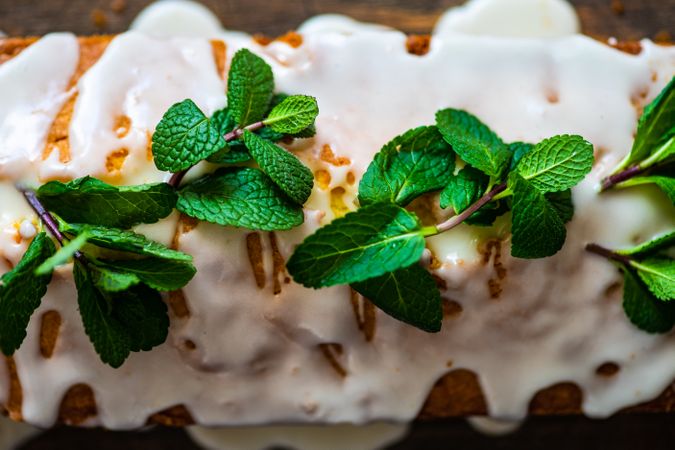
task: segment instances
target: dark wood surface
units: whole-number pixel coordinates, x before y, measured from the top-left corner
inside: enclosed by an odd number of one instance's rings
[[[348,14],[360,20],[372,21],[396,27],[406,32],[421,34],[429,32],[439,15],[450,6],[461,4],[462,0],[242,0],[200,0],[217,14],[226,27],[232,29],[278,35],[296,27],[305,19],[317,14],[330,12]],[[54,31],[71,31],[81,34],[112,33],[124,31],[130,22],[151,0],[0,0],[0,29],[11,35],[39,35]],[[581,16],[584,33],[600,36],[615,36],[624,40],[635,40],[645,37],[664,37],[668,34],[675,35],[675,0],[571,0]]]
[[[515,449],[540,448],[548,450],[574,449],[611,449],[615,450],[647,448],[654,450],[675,448],[675,415],[623,415],[604,421],[595,421],[581,417],[539,417],[530,419],[519,431],[506,437],[492,438],[475,433],[464,421],[456,419],[439,422],[416,424],[410,437],[390,450],[435,449]],[[319,13],[336,12],[350,15],[360,20],[377,22],[395,27],[409,33],[429,33],[438,17],[447,7],[458,4],[463,0],[284,0],[201,0],[218,15],[227,28],[275,36],[295,28],[305,19]],[[125,30],[130,22],[152,0],[0,0],[0,30],[12,35],[39,35],[54,31],[71,31],[80,34],[116,33]],[[583,31],[588,34],[602,37],[615,36],[622,40],[636,40],[644,37],[667,39],[675,38],[675,0],[572,0],[581,18]],[[99,430],[83,430],[60,427],[37,437],[24,446],[23,450],[81,450],[95,448],[99,450],[127,449],[160,450],[189,450],[197,448],[182,430],[157,428],[140,433],[116,433]]]

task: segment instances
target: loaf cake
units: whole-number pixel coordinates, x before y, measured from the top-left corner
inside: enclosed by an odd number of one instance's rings
[[[171,325],[167,342],[149,352],[135,353],[117,370],[102,363],[88,342],[79,317],[71,271],[61,267],[30,323],[24,345],[0,367],[0,402],[10,417],[46,428],[58,422],[129,430],[151,423],[212,426],[281,423],[360,423],[476,415],[519,420],[528,414],[578,414],[602,418],[623,410],[668,412],[675,410],[675,335],[642,333],[627,320],[621,308],[621,277],[614,267],[583,250],[591,240],[615,247],[630,246],[673,228],[675,221],[666,196],[648,186],[597,196],[596,186],[630,150],[639,114],[675,74],[675,48],[646,41],[610,45],[573,32],[576,24],[565,8],[552,37],[475,36],[447,25],[430,36],[407,36],[398,31],[334,16],[316,18],[277,40],[225,31],[194,4],[177,7],[184,22],[175,31],[167,28],[172,16],[158,4],[138,19],[133,30],[116,36],[77,37],[65,32],[34,38],[0,37],[0,274],[11,270],[25,252],[38,221],[13,185],[93,176],[117,186],[163,181],[168,177],[152,164],[151,135],[169,106],[190,97],[208,116],[226,104],[226,74],[234,52],[246,47],[271,64],[279,92],[314,95],[320,107],[315,136],[286,144],[314,173],[314,186],[301,227],[285,232],[256,232],[214,225],[175,214],[157,224],[139,226],[137,232],[194,256],[198,274],[184,289],[166,295]],[[375,153],[391,138],[410,128],[433,123],[435,111],[448,107],[470,110],[508,141],[536,142],[554,134],[580,134],[594,145],[595,163],[590,174],[572,191],[577,213],[567,227],[567,242],[555,257],[525,261],[508,255],[509,227],[501,220],[491,227],[460,226],[451,234],[429,239],[427,257],[441,290],[444,307],[443,330],[429,335],[388,316],[346,285],[314,291],[293,283],[284,266],[294,247],[319,227],[355,208],[358,183]],[[444,212],[420,202],[414,206],[420,216],[443,217]]]

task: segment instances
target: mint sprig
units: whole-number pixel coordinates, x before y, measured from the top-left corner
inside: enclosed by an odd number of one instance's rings
[[[645,184],[654,184],[666,193],[675,206],[675,183],[673,174],[675,174],[675,76],[667,85],[653,101],[645,107],[639,119],[636,134],[631,150],[624,160],[615,168],[612,174],[602,180],[600,188],[604,191],[614,188],[621,188]]]
[[[240,179],[231,176],[221,177],[206,176],[185,185],[179,194],[178,209],[189,216],[221,225],[252,226],[258,230],[283,230],[298,225],[298,208],[288,206],[288,199],[301,207],[310,196],[313,185],[313,173],[292,153],[275,144],[282,139],[313,135],[314,122],[318,114],[316,98],[300,95],[274,94],[274,80],[271,68],[265,61],[248,50],[242,49],[234,55],[228,76],[228,106],[218,111],[209,119],[189,100],[176,104],[165,114],[157,128],[152,148],[156,163],[160,169],[174,172],[168,184],[178,189],[189,169],[202,160],[229,165],[247,162],[252,158],[268,180],[260,180],[260,175],[249,172],[238,172]],[[262,189],[260,197],[250,208],[257,210],[264,204],[273,210],[249,220],[234,212],[231,205],[247,201],[256,195],[251,189]],[[276,219],[266,223],[258,220],[266,214]],[[242,193],[233,193],[232,187],[242,188]],[[206,212],[206,205],[216,206],[214,210]],[[280,189],[269,189],[270,181]],[[278,223],[281,228],[271,228]],[[287,215],[285,220],[279,219],[283,215]]]
[[[152,146],[155,164],[158,169],[165,171],[177,172],[187,169],[226,146],[226,142],[211,122],[192,100],[187,99],[170,107],[157,126],[152,138]]]
[[[302,208],[283,193],[268,176],[258,169],[239,167],[222,169],[185,186],[179,191],[178,210],[191,217],[225,226],[232,226],[264,231],[287,230],[302,224],[304,219]]]
[[[287,266],[295,281],[308,287],[316,288],[358,282],[409,266],[419,261],[424,249],[424,229],[415,215],[396,205],[387,203],[377,203],[360,209],[334,221],[307,238],[296,250],[288,261]]]
[[[308,287],[317,288],[339,284],[349,284],[390,315],[426,331],[439,331],[442,314],[440,295],[428,272],[418,265],[426,237],[446,232],[462,223],[489,225],[499,216],[512,211],[512,255],[521,258],[541,258],[553,255],[562,247],[566,236],[565,222],[570,220],[574,212],[570,189],[590,171],[593,160],[593,146],[579,136],[561,135],[546,139],[535,145],[523,143],[507,144],[476,117],[464,111],[446,109],[436,113],[436,126],[414,128],[393,139],[375,156],[359,185],[360,208],[318,230],[297,247],[286,266],[295,281]],[[435,226],[423,226],[413,214],[404,209],[416,196],[441,190],[440,207],[453,207],[455,215]],[[456,155],[462,159],[464,167],[454,174]]]
[[[179,290],[196,275],[191,256],[164,246],[130,230],[134,225],[154,223],[168,216],[176,209],[189,216],[217,224],[261,230],[287,230],[304,223],[303,206],[312,192],[313,174],[296,156],[274,143],[314,135],[318,106],[313,96],[274,94],[274,82],[271,68],[264,60],[247,50],[240,50],[234,56],[228,77],[228,105],[209,117],[189,98],[170,107],[157,125],[152,138],[152,150],[156,168],[173,173],[169,182],[132,186],[114,186],[88,176],[65,183],[56,181],[45,184],[36,191],[25,187],[18,187],[60,249],[56,251],[54,244],[44,233],[38,234],[17,267],[3,276],[0,287],[0,350],[9,355],[21,345],[30,316],[39,304],[55,268],[72,263],[81,317],[87,334],[102,361],[118,368],[131,352],[146,350],[165,342],[168,326],[168,316],[159,292]],[[204,161],[229,166],[180,186],[183,178],[192,167]],[[231,166],[248,162],[246,167]],[[251,158],[259,167],[251,167]]]
[[[406,205],[415,198],[425,193],[441,189],[451,180],[455,162],[455,155],[443,138],[435,126],[416,128],[394,138],[377,153],[363,176],[359,186],[359,199],[361,206],[381,202],[390,202],[402,205]]]
[[[20,347],[26,336],[26,331],[31,315],[38,308],[52,278],[52,271],[47,271],[40,275],[35,275],[36,269],[55,253],[55,248],[52,242],[45,232],[41,232],[33,240],[20,262],[9,272],[4,274],[0,279],[0,349],[4,355],[11,356]]]
[[[57,214],[66,221],[77,223],[86,223],[103,226],[119,228],[127,228],[140,223],[154,223],[167,216],[173,211],[176,201],[176,195],[174,189],[166,183],[161,183],[132,186],[113,186],[95,178],[87,176],[65,183],[58,181],[53,181],[43,185],[37,190],[37,195],[42,204],[49,210]]]
[[[632,248],[617,250],[611,250],[596,244],[590,244],[585,248],[590,252],[602,256],[618,266],[624,275],[624,310],[630,321],[642,330],[652,333],[664,333],[670,331],[675,324],[675,260],[672,256],[672,251],[675,246],[675,231],[671,231]]]

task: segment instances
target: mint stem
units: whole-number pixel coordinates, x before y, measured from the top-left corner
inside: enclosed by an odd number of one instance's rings
[[[493,199],[498,194],[506,190],[507,186],[505,182],[496,186],[473,204],[466,209],[461,213],[450,218],[444,222],[436,226],[437,232],[434,234],[440,234],[453,228],[460,224],[478,210]]]
[[[57,221],[38,199],[34,190],[17,186],[17,188],[24,196],[28,203],[38,216],[43,223],[45,227],[49,232],[59,243],[62,247],[67,239],[60,230]],[[87,260],[83,253],[78,250],[74,253],[73,257],[83,264],[87,264]]]
[[[605,191],[620,183],[625,181],[643,172],[645,169],[638,165],[634,165],[627,168],[615,174],[610,176],[603,179],[601,183],[601,192]]]
[[[585,249],[590,252],[604,257],[611,260],[627,265],[631,265],[631,259],[624,255],[619,254],[606,248],[594,243],[591,243],[586,245]]]
[[[251,131],[255,131],[265,126],[264,121],[260,121],[249,125],[243,128],[236,128],[223,136],[226,142],[230,142],[237,139],[243,135],[245,130]],[[183,179],[188,172],[193,166],[191,167],[176,173],[172,174],[171,178],[169,179],[168,184],[175,188],[179,187]]]

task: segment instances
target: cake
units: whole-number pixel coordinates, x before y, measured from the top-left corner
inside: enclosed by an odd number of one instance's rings
[[[673,228],[675,221],[669,201],[653,187],[639,187],[598,197],[596,187],[629,151],[639,114],[675,74],[675,48],[642,41],[616,47],[575,33],[576,18],[562,2],[552,2],[560,19],[539,38],[472,35],[460,28],[458,14],[446,16],[432,36],[409,37],[398,31],[334,16],[314,18],[282,38],[271,40],[223,30],[197,6],[156,4],[138,18],[132,31],[115,36],[78,37],[61,32],[38,38],[3,38],[0,46],[0,273],[11,269],[25,251],[38,220],[13,185],[93,176],[119,186],[167,180],[152,162],[151,141],[155,127],[171,104],[190,97],[208,116],[226,104],[226,72],[234,52],[246,47],[271,64],[279,92],[314,95],[320,107],[315,136],[285,145],[311,169],[315,179],[303,226],[284,232],[254,232],[200,222],[175,214],[157,224],[139,226],[136,231],[194,256],[198,274],[184,289],[166,295],[172,325],[166,343],[149,352],[135,353],[117,370],[103,364],[89,344],[80,321],[70,271],[61,267],[30,323],[25,342],[0,370],[0,401],[11,418],[47,428],[58,422],[121,429],[139,428],[147,424],[227,426],[279,423],[335,424],[477,415],[516,420],[531,414],[583,414],[602,418],[622,410],[670,412],[675,406],[671,382],[675,379],[674,334],[651,335],[636,329],[621,310],[621,277],[613,267],[583,250],[588,241],[624,248]],[[434,111],[448,107],[470,110],[508,141],[536,142],[553,134],[580,134],[594,145],[595,163],[590,174],[573,190],[576,212],[564,248],[552,258],[525,261],[508,255],[509,228],[504,221],[486,229],[461,225],[452,234],[430,238],[427,252],[444,300],[443,331],[431,335],[390,318],[345,285],[316,291],[293,284],[283,264],[303,238],[355,207],[358,183],[372,158],[385,142],[407,129],[434,122]],[[185,19],[177,31],[169,29],[174,12]],[[415,208],[437,217],[444,213],[421,204]]]

